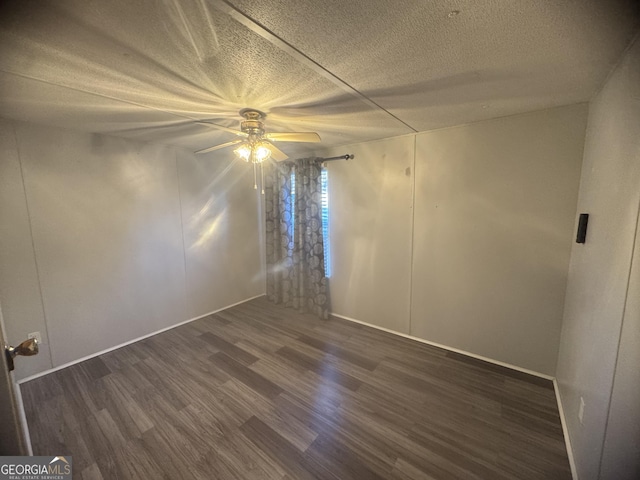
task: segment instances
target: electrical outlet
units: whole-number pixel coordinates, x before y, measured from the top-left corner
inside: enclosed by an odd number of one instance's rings
[[[581,396],[580,400],[580,404],[578,413],[578,417],[581,425],[583,424],[584,411],[585,407],[585,403],[583,398]]]
[[[28,337],[29,339],[34,338],[36,339],[38,344],[42,344],[42,339],[41,334],[38,330],[37,332],[33,332],[28,334]]]

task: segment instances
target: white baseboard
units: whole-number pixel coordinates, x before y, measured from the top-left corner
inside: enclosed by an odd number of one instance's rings
[[[576,468],[575,461],[571,444],[563,407],[558,384],[556,379],[554,377],[553,381],[554,389],[556,396],[559,413],[560,418],[568,456],[570,466],[573,480],[578,480],[577,470]]]
[[[235,303],[193,318],[159,330],[150,333],[125,342],[117,345],[61,365],[30,376],[17,381],[18,386],[19,385],[40,377],[82,362],[109,352],[131,344],[147,338],[197,320],[255,299],[264,296],[264,293]]]
[[[19,386],[13,390],[15,390],[16,401],[18,409],[18,416],[23,432],[27,449],[27,453],[29,456],[33,456],[33,452],[32,447],[29,429],[21,393]]]
[[[364,325],[379,330],[409,339],[432,346],[457,353],[477,359],[531,375],[549,380],[554,380],[554,377],[549,375],[520,367],[476,354],[452,347],[430,341],[382,327],[335,313],[331,313],[330,315],[352,322]]]

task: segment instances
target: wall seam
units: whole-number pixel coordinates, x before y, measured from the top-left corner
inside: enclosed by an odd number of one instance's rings
[[[591,125],[591,100],[587,104],[587,109],[584,136],[582,144],[582,151],[580,163],[580,171],[574,218],[574,226],[573,231],[574,235],[577,231],[579,215],[579,209],[582,205],[581,201],[583,193],[582,184],[583,186],[583,172],[585,161],[585,155],[587,144],[588,133]],[[571,245],[566,271],[566,277],[564,289],[562,313],[558,343],[555,355],[554,376],[557,377],[562,341],[564,330],[565,322],[564,322],[567,305],[567,294],[569,278],[569,274],[574,258],[573,242]],[[560,391],[560,385],[558,381],[558,391]]]
[[[174,154],[176,173],[177,184],[179,205],[180,215],[180,220],[182,245],[184,276],[185,305],[185,313],[188,317],[187,308],[189,294],[187,271],[186,246],[183,216],[182,197],[180,182],[180,176],[178,162],[178,155],[177,150],[174,146]]]
[[[410,262],[409,295],[409,309],[408,313],[409,319],[409,326],[408,333],[412,335],[412,314],[413,292],[414,260],[415,227],[415,217],[416,195],[416,165],[417,135],[413,134],[413,156],[412,175],[413,179],[411,207],[412,211],[411,221],[410,242]]]
[[[25,179],[22,159],[15,125],[12,124],[12,129],[14,136],[22,184],[28,221],[31,244],[34,257],[34,264],[40,297],[40,301],[43,317],[48,347],[49,358],[52,369],[54,365],[51,340],[49,334],[49,324],[45,307],[40,271],[33,232],[32,219],[27,192]]]
[[[630,262],[627,277],[620,329],[618,337],[617,347],[611,386],[608,398],[607,414],[599,459],[598,474],[598,479],[602,478],[602,469],[604,452],[611,413],[611,408],[613,395],[620,352],[620,348],[624,323],[628,302],[629,290],[633,265],[635,259],[635,247],[638,240],[638,230],[640,218],[640,197],[639,195],[636,214],[635,227],[633,238]]]

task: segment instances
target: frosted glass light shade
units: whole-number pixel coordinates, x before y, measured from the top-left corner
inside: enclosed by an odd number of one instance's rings
[[[261,163],[266,160],[271,156],[271,150],[265,145],[257,145],[254,149],[254,161],[257,163]]]
[[[239,147],[234,150],[234,153],[241,159],[247,162],[249,162],[252,150],[250,145],[246,144],[241,144]]]
[[[270,158],[271,154],[268,144],[260,143],[244,143],[234,150],[237,157],[247,162],[254,163],[261,163]]]

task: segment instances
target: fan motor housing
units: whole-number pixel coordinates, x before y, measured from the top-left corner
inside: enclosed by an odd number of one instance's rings
[[[255,120],[247,120],[242,122],[241,123],[241,129],[243,132],[251,134],[252,133],[258,134],[264,133],[263,123],[259,121]]]
[[[241,130],[246,133],[260,135],[264,134],[264,126],[261,120],[267,116],[262,112],[254,109],[246,108],[239,112],[241,116],[246,120],[241,122]]]

